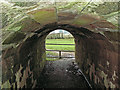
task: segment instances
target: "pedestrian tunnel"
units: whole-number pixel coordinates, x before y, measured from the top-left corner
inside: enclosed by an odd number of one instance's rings
[[[93,16],[86,15],[80,16],[80,18],[79,19],[75,19],[75,23],[69,23],[74,15],[68,14],[68,13],[64,15],[68,15],[69,19],[69,20],[64,19],[60,18],[61,22],[58,22],[53,19],[55,19],[53,14],[50,14],[51,18],[47,16],[44,17],[44,9],[36,11],[35,11],[29,14],[36,14],[35,15],[35,18],[31,19],[30,17],[25,18],[24,20],[15,25],[23,24],[22,28],[19,29],[22,31],[16,31],[12,32],[8,31],[3,31],[3,37],[6,39],[3,39],[2,44],[2,60],[0,63],[2,63],[2,88],[36,88],[36,84],[38,83],[38,78],[42,71],[44,67],[46,60],[46,56],[45,41],[48,34],[53,31],[58,29],[62,29],[67,31],[71,33],[73,36],[75,40],[75,60],[79,67],[82,71],[93,87],[117,88],[120,87],[119,81],[120,81],[118,77],[120,77],[119,70],[120,70],[118,66],[119,66],[118,56],[118,47],[119,41],[117,37],[119,32],[115,32],[110,30],[109,27],[115,27],[112,24],[107,22],[108,21],[99,20],[92,24],[91,24],[94,20]],[[45,9],[45,12],[53,13],[54,9]],[[81,22],[85,20],[86,21],[88,20],[90,23],[84,24]],[[89,19],[93,21],[90,21],[87,19],[91,18]],[[108,28],[107,31],[106,32],[106,28]],[[39,17],[43,17],[44,18],[39,18]],[[62,17],[61,15],[59,18]]]

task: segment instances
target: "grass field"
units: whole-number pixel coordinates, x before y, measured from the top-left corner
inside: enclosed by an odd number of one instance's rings
[[[66,50],[75,51],[75,45],[46,45],[46,49],[57,50]],[[74,39],[46,39],[46,43],[57,44],[75,44],[74,41]],[[50,51],[46,51],[47,56],[48,54],[54,56],[58,56],[58,53],[57,53]],[[51,61],[55,60],[58,60],[58,58],[46,58],[46,60],[53,60]]]
[[[57,50],[70,50],[74,51],[75,49],[75,45],[46,45],[46,49]],[[47,38],[46,43],[59,44],[74,44],[74,39],[48,39]]]

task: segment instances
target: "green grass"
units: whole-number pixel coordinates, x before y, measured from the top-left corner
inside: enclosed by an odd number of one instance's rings
[[[75,45],[46,45],[46,49],[57,50],[70,50],[74,51],[75,49]],[[74,39],[48,39],[47,38],[46,43],[59,44],[74,44]]]
[[[75,45],[46,45],[46,49],[57,50],[66,50],[75,51]],[[75,44],[74,41],[74,39],[46,39],[46,43],[57,44]],[[46,51],[46,56],[48,54],[54,56],[58,56],[58,53],[57,53],[50,51]],[[47,58],[45,59],[51,61],[60,60],[58,58]]]
[[[58,58],[46,58],[46,60],[51,61],[55,61],[60,59]]]
[[[46,43],[50,43],[59,44],[74,44],[74,39],[46,39]]]

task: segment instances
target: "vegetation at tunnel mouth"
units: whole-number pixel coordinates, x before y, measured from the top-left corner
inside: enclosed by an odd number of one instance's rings
[[[46,45],[46,49],[57,50],[64,50],[75,51],[75,45]],[[75,44],[74,41],[74,39],[46,39],[46,43],[55,44]]]
[[[75,51],[75,45],[46,45],[46,49],[46,50],[50,49],[51,50],[62,50],[71,51]],[[49,44],[76,44],[74,42],[74,38],[70,38],[72,39],[46,39],[46,44],[48,43]],[[58,56],[58,53],[60,52],[46,51],[46,55],[54,56]],[[57,58],[46,58],[46,60],[52,61],[56,60],[60,60]]]

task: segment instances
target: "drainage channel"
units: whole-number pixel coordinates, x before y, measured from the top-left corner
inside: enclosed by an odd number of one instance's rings
[[[78,73],[81,73],[84,78],[91,89],[92,89],[92,87],[90,83],[89,82],[86,77],[80,69],[78,69]]]

